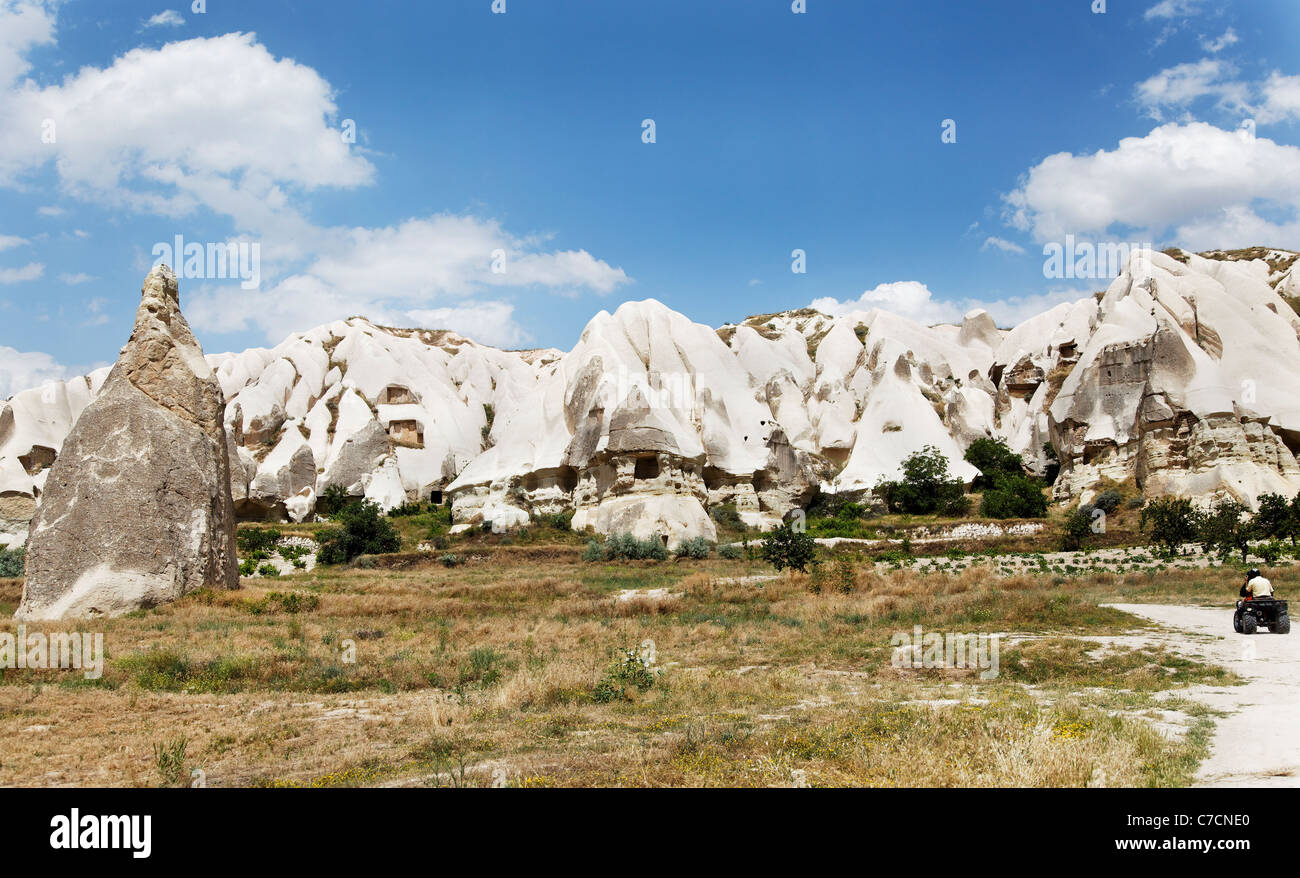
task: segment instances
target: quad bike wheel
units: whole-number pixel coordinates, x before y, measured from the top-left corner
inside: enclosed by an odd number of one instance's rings
[[[1290,630],[1290,625],[1289,614],[1282,614],[1278,616],[1275,624],[1269,630],[1275,634],[1289,634]]]
[[[1237,634],[1243,633],[1242,622],[1242,614],[1238,613],[1233,616],[1233,629]]]
[[[1242,633],[1248,635],[1252,635],[1256,633],[1258,626],[1256,618],[1250,614],[1246,613],[1241,616]]]

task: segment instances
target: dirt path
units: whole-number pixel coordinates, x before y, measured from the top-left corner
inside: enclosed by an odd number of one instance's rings
[[[1300,787],[1300,637],[1263,632],[1249,637],[1232,632],[1232,609],[1164,605],[1110,604],[1117,609],[1149,619],[1171,630],[1154,640],[1189,657],[1203,659],[1224,666],[1248,681],[1246,685],[1226,687],[1197,686],[1187,691],[1188,696],[1228,715],[1217,718],[1210,755],[1198,771],[1196,785],[1215,787]]]

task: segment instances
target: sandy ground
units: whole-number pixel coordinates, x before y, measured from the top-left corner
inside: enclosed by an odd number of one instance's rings
[[[1292,634],[1274,635],[1264,631],[1251,636],[1235,634],[1232,629],[1232,608],[1209,608],[1169,605],[1112,604],[1115,608],[1153,621],[1170,630],[1151,639],[1192,658],[1204,659],[1226,667],[1248,681],[1246,685],[1224,687],[1198,686],[1180,693],[1228,715],[1217,718],[1211,753],[1198,771],[1196,785],[1210,787],[1300,787],[1300,637]]]

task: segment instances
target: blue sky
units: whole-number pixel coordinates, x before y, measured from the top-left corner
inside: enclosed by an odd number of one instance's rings
[[[0,0],[0,183],[0,395],[111,361],[126,337],[156,242],[242,240],[260,247],[260,288],[243,290],[238,279],[183,277],[182,304],[208,352],[274,344],[289,332],[357,313],[398,325],[450,326],[491,344],[569,348],[594,312],[651,296],[709,325],[814,303],[829,310],[882,305],[928,322],[956,319],[972,306],[987,306],[1004,326],[1107,283],[1044,278],[1043,246],[1067,236],[1203,248],[1260,245],[1300,248],[1300,6],[1291,0],[1107,0],[1100,15],[1093,0],[988,0],[980,2],[808,0],[802,15],[786,0],[669,0],[611,3],[588,0],[506,0],[506,13],[492,14],[492,0],[348,3],[207,1],[201,14],[190,3]],[[793,250],[805,250],[807,273],[791,272]],[[643,143],[643,119],[655,120],[655,143]],[[956,122],[956,143],[940,139],[947,119]]]

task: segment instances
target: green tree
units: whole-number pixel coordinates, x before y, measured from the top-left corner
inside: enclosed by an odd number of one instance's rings
[[[788,521],[765,535],[761,551],[762,558],[769,563],[779,572],[788,567],[801,572],[806,572],[807,565],[814,559],[816,548],[814,538],[803,529],[797,529]]]
[[[1008,476],[1024,476],[1023,460],[1007,446],[1003,439],[980,438],[973,441],[965,452],[964,459],[973,466],[980,470],[981,475],[974,480],[973,487],[977,489],[988,489],[995,488],[1000,477]]]
[[[1085,548],[1093,533],[1092,526],[1094,507],[1085,505],[1073,511],[1067,518],[1064,525],[1062,539],[1062,548],[1066,551],[1077,551]]]
[[[1283,496],[1273,492],[1259,496],[1259,510],[1255,517],[1256,526],[1261,536],[1271,539],[1289,539],[1294,547],[1300,534],[1300,494],[1290,502]]]
[[[901,466],[903,477],[900,482],[882,483],[878,490],[892,511],[910,514],[927,514],[940,513],[952,515],[963,515],[970,506],[961,481],[950,476],[947,459],[936,447],[928,445],[908,456]]]
[[[1213,552],[1225,561],[1236,553],[1240,553],[1242,564],[1246,563],[1249,549],[1249,541],[1256,535],[1257,530],[1247,508],[1237,500],[1223,499],[1210,509],[1195,516],[1197,537],[1206,553]]]
[[[1149,532],[1150,545],[1163,547],[1163,554],[1170,556],[1176,553],[1183,544],[1194,540],[1198,537],[1197,516],[1190,499],[1164,497],[1153,500],[1143,508],[1140,520],[1140,528],[1143,533]]]
[[[336,564],[348,562],[363,554],[377,554],[397,552],[400,547],[400,538],[393,527],[392,522],[382,515],[378,506],[370,501],[345,504],[335,515],[338,526],[324,529],[317,533],[317,540],[320,545],[318,560],[324,564]]]

